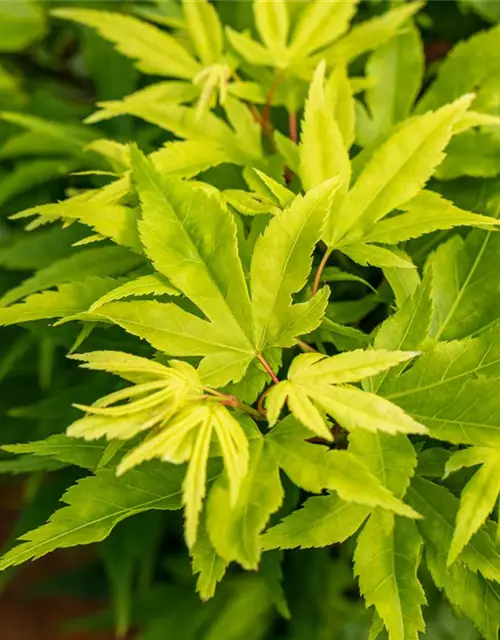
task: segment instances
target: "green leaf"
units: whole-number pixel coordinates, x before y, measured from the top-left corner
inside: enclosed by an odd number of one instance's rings
[[[73,464],[86,469],[95,470],[98,466],[105,449],[105,445],[101,442],[77,442],[73,439],[61,434],[62,435],[52,435],[45,439],[24,444],[18,444],[4,445],[2,448],[7,451],[18,454],[29,454],[32,456],[54,459],[63,463]]]
[[[413,296],[405,301],[399,310],[380,325],[375,336],[374,345],[375,349],[414,350],[419,349],[427,339],[430,331],[433,314],[431,295],[432,285],[432,280],[427,274]],[[389,370],[371,379],[369,387],[371,391],[376,392],[382,390],[391,377]]]
[[[0,52],[5,53],[16,52],[21,51],[31,44],[44,36],[46,29],[46,22],[44,12],[41,6],[35,2],[28,1],[20,4],[8,3],[2,4],[0,8]]]
[[[333,179],[321,184],[303,197],[298,196],[284,212],[275,216],[270,222],[262,236],[257,240],[252,259],[250,279],[252,296],[252,305],[255,322],[255,344],[260,351],[271,345],[292,346],[294,338],[302,333],[308,333],[317,326],[324,311],[326,291],[315,296],[307,303],[292,305],[292,296],[304,287],[311,269],[312,259],[311,255],[315,245],[320,239],[325,216],[338,185],[337,179]],[[299,323],[304,321],[305,316],[306,328]],[[309,313],[311,320],[307,321]]]
[[[77,280],[84,280],[90,277],[120,276],[137,266],[142,261],[135,255],[120,247],[88,248],[56,261],[39,271],[16,287],[10,290],[0,298],[0,306],[7,306],[25,297],[49,288]]]
[[[231,45],[240,56],[246,61],[253,65],[262,66],[274,66],[274,59],[270,52],[262,45],[244,33],[241,33],[230,28],[231,27],[226,27],[226,35]]]
[[[500,7],[496,3],[492,3],[487,0],[461,0],[461,7],[466,10],[470,9],[470,10],[474,11],[487,20],[494,22],[500,21]]]
[[[196,49],[198,56],[204,65],[209,65],[217,63],[221,59],[223,46],[223,40],[222,27],[216,9],[206,0],[188,1],[183,2],[182,7],[184,16],[190,37]]]
[[[366,266],[370,265],[385,268],[414,269],[415,265],[406,257],[402,257],[402,253],[378,246],[359,242],[341,247],[341,251],[354,261],[361,265]]]
[[[357,531],[370,512],[369,508],[359,504],[346,502],[333,493],[332,495],[308,498],[302,507],[288,516],[277,525],[268,530],[262,537],[262,543],[264,550],[279,548],[283,549],[321,547],[345,541]]]
[[[470,176],[478,178],[488,178],[497,176],[500,172],[499,168],[500,156],[500,136],[497,131],[480,131],[475,130],[462,133],[452,140],[447,149],[447,154],[443,162],[437,169],[435,175],[439,180],[450,180],[465,176]]]
[[[444,560],[432,547],[426,549],[426,561],[433,579],[437,587],[444,590],[447,598],[458,611],[472,620],[482,635],[488,640],[497,640],[500,622],[500,591],[496,584],[487,581],[479,574],[475,574],[466,566],[461,563],[457,563],[446,569]]]
[[[54,471],[64,467],[65,465],[49,457],[40,456],[39,458],[28,454],[14,458],[0,459],[0,474],[10,474],[15,475],[27,473],[37,473],[41,472]]]
[[[85,122],[90,123],[95,123],[115,117],[126,114],[129,107],[144,105],[148,103],[164,104],[169,105],[179,105],[195,101],[199,96],[200,91],[198,87],[192,83],[183,81],[166,81],[156,83],[148,86],[124,97],[120,100],[108,100],[97,103],[100,109],[86,118]],[[154,153],[161,153],[160,150]],[[91,150],[94,145],[90,145]]]
[[[200,66],[196,61],[178,41],[165,32],[152,25],[127,15],[112,12],[89,9],[59,8],[52,11],[52,15],[61,18],[71,20],[95,29],[102,37],[113,42],[119,52],[135,60],[138,68],[145,73],[191,79],[200,71]]]
[[[481,527],[494,508],[500,493],[500,452],[494,449],[476,446],[452,454],[446,465],[446,473],[448,474],[461,468],[482,464],[480,468],[467,483],[462,491],[456,525],[448,556],[448,564],[452,564],[477,530]]]
[[[334,118],[331,106],[326,99],[324,86],[325,66],[324,60],[317,68],[310,86],[308,97],[305,105],[301,136],[300,153],[300,176],[306,191],[336,176],[340,180],[342,193],[347,191],[350,179],[350,160],[337,122]],[[334,202],[337,206],[341,201],[336,197]]]
[[[162,180],[153,167],[138,151],[133,149],[134,174],[135,184],[141,199],[143,217],[139,227],[146,253],[154,263],[158,271],[163,274],[202,310],[213,323],[225,323],[227,330],[242,334],[242,343],[251,331],[251,320],[250,302],[243,272],[239,259],[236,238],[236,228],[232,218],[219,199],[203,190],[175,181]]]
[[[170,285],[157,274],[151,274],[138,277],[126,283],[115,288],[97,300],[88,311],[93,312],[105,304],[131,297],[138,297],[148,295],[158,296],[165,295],[174,296],[179,295],[179,291]]]
[[[365,242],[371,242],[395,244],[428,233],[438,230],[450,229],[456,226],[466,226],[487,228],[494,228],[499,225],[500,221],[492,217],[471,213],[460,209],[434,192],[424,190],[409,202],[401,207],[406,213],[385,219],[377,223],[364,237]]]
[[[58,147],[62,147],[71,152],[77,154],[83,150],[83,147],[95,138],[96,133],[89,128],[83,126],[69,125],[54,121],[43,119],[30,114],[2,111],[0,114],[0,119],[24,128],[31,132],[42,136],[53,144],[57,143]]]
[[[153,509],[168,510],[181,509],[181,485],[184,469],[160,464],[151,464],[147,467],[132,471],[126,478],[117,479],[113,471],[104,469],[91,476],[84,478],[66,492],[62,499],[67,505],[54,513],[48,523],[22,536],[22,542],[4,555],[0,562],[0,570],[40,557],[56,549],[97,542],[106,538],[117,523],[132,515]]]
[[[272,449],[280,466],[293,482],[307,491],[319,493],[325,489],[336,491],[342,500],[374,507],[378,506],[408,517],[418,517],[417,513],[399,500],[387,489],[381,485],[375,476],[352,454],[346,451],[329,451],[325,446],[312,444],[302,441],[308,434],[292,417],[287,417],[266,436],[266,441]]]
[[[348,28],[350,21],[356,10],[357,2],[326,3],[319,0],[315,0],[306,3],[301,11],[290,42],[290,54],[294,57],[299,58],[306,57],[317,50],[326,46],[343,34]]]
[[[217,585],[223,578],[227,567],[226,563],[217,553],[209,538],[205,525],[202,522],[195,544],[191,551],[192,557],[192,564],[193,574],[197,576],[196,589],[203,601],[206,601],[214,596]]]
[[[407,436],[402,434],[392,435],[380,432],[369,432],[365,430],[356,430],[349,435],[349,451],[354,454],[379,481],[399,498],[404,496],[414,473],[417,463],[417,457],[413,446]]]
[[[473,35],[470,39],[464,42],[460,41],[454,48],[440,67],[436,78],[417,105],[418,112],[422,113],[430,109],[434,109],[470,91],[475,91],[498,72],[499,64],[497,53],[498,38],[500,33],[500,25],[486,31],[482,31]]]
[[[446,558],[453,535],[455,521],[459,506],[459,500],[445,488],[434,483],[417,477],[413,479],[412,483],[408,491],[408,500],[424,517],[418,521],[418,527],[426,543],[431,545],[441,555]],[[460,561],[465,564],[474,572],[479,572],[488,580],[500,581],[500,557],[491,538],[485,530],[481,529],[474,536],[465,547],[459,557]]]
[[[436,111],[409,119],[400,125],[395,132],[374,152],[346,197],[336,223],[329,236],[325,239],[330,247],[349,244],[363,236],[365,229],[373,225],[393,210],[417,195],[443,158],[443,152],[453,133],[453,124],[468,108],[472,99],[472,95],[467,95]]]
[[[227,562],[236,561],[248,570],[254,570],[258,567],[261,553],[260,534],[265,527],[272,513],[279,508],[283,499],[283,491],[279,475],[279,469],[270,449],[257,429],[253,426],[249,442],[250,448],[249,470],[241,486],[237,502],[232,505],[227,480],[221,477],[214,485],[211,491],[207,508],[207,528],[212,542],[219,555]]]
[[[342,64],[338,64],[331,73],[325,88],[325,95],[327,104],[333,109],[333,116],[339,128],[346,149],[350,149],[354,141],[355,135],[355,105],[352,86],[348,76],[346,66]],[[346,3],[339,6],[350,6]]]
[[[49,204],[32,207],[14,215],[12,219],[19,219],[38,214],[44,221],[51,222],[59,220],[77,221],[89,226],[100,235],[112,239],[116,244],[128,247],[141,254],[141,247],[137,230],[137,209],[117,204],[102,202],[97,194],[94,200],[93,195],[86,194],[82,196],[77,196],[56,204]],[[119,181],[117,181],[114,185],[118,185]],[[98,195],[104,195],[103,191]]]
[[[417,269],[409,269],[405,267],[384,267],[383,272],[385,277],[394,293],[397,309],[401,308],[406,301],[414,296],[421,283],[421,279]],[[408,254],[401,250],[394,250],[399,256],[406,260],[410,260]]]
[[[366,429],[370,431],[382,430],[388,433],[425,433],[427,429],[413,420],[397,407],[372,393],[362,391],[344,383],[356,382],[408,360],[416,355],[414,352],[393,352],[372,350],[368,351],[357,350],[330,357],[317,353],[301,354],[294,359],[288,373],[288,380],[273,387],[267,395],[267,403],[268,419],[271,426],[276,422],[283,404],[287,400],[290,410],[306,427],[319,436],[328,440],[332,439],[330,430],[321,412],[325,412],[347,429]]]
[[[500,247],[500,236],[492,232],[472,231],[465,240],[457,236],[440,245],[429,260],[429,267],[432,271],[434,282],[433,300],[435,317],[433,334],[438,340],[450,340],[464,338],[472,334],[476,334],[497,322],[500,314],[496,293],[500,284],[500,275],[497,268],[497,258]]]
[[[49,159],[45,158],[38,159],[29,159],[16,163],[15,168],[2,178],[0,186],[0,206],[24,192],[28,183],[31,189],[52,182],[60,180],[81,167],[81,160],[72,158]]]
[[[117,286],[117,279],[103,278],[93,276],[82,282],[74,282],[60,285],[56,291],[47,291],[29,296],[21,303],[8,307],[0,308],[0,326],[3,326],[41,319],[63,318],[85,312],[98,298]]]
[[[478,338],[439,344],[422,355],[413,367],[399,375],[387,376],[383,388],[384,396],[395,402],[417,420],[421,421],[429,430],[430,435],[435,438],[457,443],[495,446],[499,439],[500,416],[496,393],[496,380],[485,376],[499,374],[500,351],[496,345],[496,330],[492,330]]]
[[[417,571],[420,564],[422,541],[415,522],[395,516],[391,513],[376,511],[370,517],[359,537],[354,557],[355,572],[359,577],[360,589],[368,606],[374,605],[388,630],[390,640],[418,640],[419,632],[424,630],[425,626],[421,611],[422,605],[426,604],[425,594],[417,577]]]
[[[253,7],[256,25],[260,36],[269,51],[279,66],[286,56],[289,22],[288,9],[285,0],[255,0]]]
[[[424,60],[422,44],[418,30],[412,26],[408,26],[399,34],[372,54],[367,64],[366,75],[370,83],[365,92],[365,101],[367,108],[367,114],[359,121],[358,142],[363,146],[367,146],[386,136],[394,125],[406,118],[409,114],[420,89],[423,75]],[[404,91],[400,90],[401,86],[405,87]]]
[[[365,21],[355,26],[344,36],[332,45],[321,57],[326,57],[327,63],[334,64],[339,62],[347,63],[366,52],[377,48],[398,34],[403,24],[424,5],[420,2],[412,2],[388,11],[381,15]]]

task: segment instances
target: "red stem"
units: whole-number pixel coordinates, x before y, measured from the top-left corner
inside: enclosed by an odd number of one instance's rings
[[[319,288],[321,277],[328,260],[333,250],[327,249],[318,267],[315,277],[312,290],[313,297],[317,292]]]
[[[257,358],[260,362],[273,381],[274,384],[279,384],[279,380],[273,370],[269,364],[261,354],[257,354]]]
[[[297,118],[297,114],[294,112],[290,112],[289,115],[289,131],[290,139],[296,144],[298,140]]]
[[[262,125],[265,132],[271,137],[272,132],[272,128],[270,120],[270,115],[271,103],[274,96],[283,77],[283,72],[281,71],[276,75],[272,85],[269,90],[266,96],[266,101],[262,111]]]
[[[270,387],[262,393],[259,398],[257,404],[257,409],[260,414],[265,417],[266,415],[266,411],[264,407],[264,401],[272,387]]]

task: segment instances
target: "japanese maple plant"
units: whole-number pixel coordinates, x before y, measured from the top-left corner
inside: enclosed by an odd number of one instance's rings
[[[120,100],[104,102],[88,120],[92,148],[108,165],[102,187],[71,194],[67,200],[23,209],[14,219],[29,218],[29,230],[48,224],[83,224],[90,230],[73,257],[53,263],[4,295],[0,312],[1,325],[50,320],[54,333],[77,330],[68,356],[76,366],[119,377],[91,405],[75,402],[82,415],[62,433],[28,444],[8,445],[6,451],[84,467],[89,472],[65,493],[65,503],[46,524],[28,533],[0,561],[2,570],[62,547],[102,541],[121,520],[147,510],[183,510],[184,536],[201,599],[211,598],[231,562],[257,572],[268,557],[273,559],[274,595],[282,615],[290,615],[279,583],[284,549],[330,546],[356,537],[353,566],[366,607],[373,607],[372,639],[386,632],[391,640],[411,640],[424,631],[426,596],[419,577],[424,567],[455,608],[472,620],[484,638],[497,638],[500,621],[500,558],[495,510],[500,490],[500,352],[498,280],[500,189],[488,164],[498,127],[498,26],[457,45],[429,82],[419,33],[413,21],[423,4],[410,2],[364,21],[356,17],[357,2],[295,2],[255,0],[252,20],[242,32],[225,26],[210,2],[186,0],[180,14],[163,20],[75,7],[54,9],[53,16],[92,28],[157,81]],[[152,153],[96,135],[100,121],[125,115],[142,119],[168,134]],[[452,188],[456,178],[483,179],[480,190]],[[87,350],[96,334],[105,348]]]

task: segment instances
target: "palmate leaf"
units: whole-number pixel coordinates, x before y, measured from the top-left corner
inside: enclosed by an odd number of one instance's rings
[[[101,36],[111,41],[121,53],[135,60],[138,68],[143,72],[149,74],[191,79],[201,70],[200,65],[177,40],[167,33],[152,25],[131,16],[124,15],[119,13],[89,9],[60,8],[53,10],[52,14],[58,17],[74,21],[96,29]]]
[[[60,434],[50,436],[43,440],[22,444],[17,444],[5,445],[1,448],[9,452],[29,456],[33,458],[38,457],[75,465],[86,469],[97,470],[105,450],[105,445],[101,442],[75,442],[75,440],[64,435]]]
[[[304,287],[311,265],[311,253],[321,234],[321,227],[335,183],[324,183],[303,197],[297,197],[287,210],[274,217],[255,246],[250,277],[252,297],[251,301],[238,253],[234,220],[218,195],[209,193],[204,189],[174,180],[161,179],[148,162],[136,152],[135,180],[142,202],[143,219],[140,223],[141,238],[147,254],[161,273],[202,311],[208,322],[173,305],[154,302],[116,302],[101,306],[94,315],[117,323],[128,331],[148,340],[157,348],[172,356],[192,355],[205,356],[199,369],[204,382],[217,386],[240,379],[250,363],[256,356],[272,346],[292,346],[297,335],[311,331],[319,324],[326,301],[326,289],[306,303],[292,304],[292,295]]]
[[[135,514],[153,509],[168,510],[181,509],[181,486],[184,473],[184,468],[150,462],[147,467],[134,470],[124,478],[117,479],[113,470],[105,469],[98,471],[95,475],[84,478],[68,490],[62,499],[67,505],[54,513],[48,523],[22,536],[22,542],[4,555],[0,561],[0,570],[40,557],[56,549],[97,542],[106,538],[117,523]]]
[[[353,94],[354,92],[352,84],[347,74],[347,66],[341,63],[336,65],[327,82],[325,88],[325,95],[327,103],[332,107],[333,115],[341,134],[346,149],[350,149],[355,139],[355,103]]]
[[[103,277],[123,275],[139,265],[141,260],[138,256],[120,247],[102,247],[82,250],[60,260],[56,260],[50,265],[40,270],[16,287],[11,289],[0,298],[0,306],[6,306],[35,293],[64,283],[99,276]]]
[[[206,529],[205,522],[200,522],[200,529],[194,546],[191,550],[193,575],[197,575],[196,589],[200,595],[201,599],[205,601],[213,597],[218,583],[223,579],[228,564],[219,556],[211,542]]]
[[[261,38],[267,49],[276,61],[283,59],[286,55],[288,35],[290,24],[287,3],[283,0],[278,0],[271,2],[268,0],[255,0],[253,6],[255,21],[257,29]]]
[[[261,539],[264,550],[279,548],[283,549],[321,547],[342,542],[355,533],[360,527],[370,512],[370,508],[360,504],[346,502],[334,494],[322,496],[308,498],[301,508],[288,516],[277,525],[268,530]]]
[[[451,180],[465,175],[480,178],[491,178],[499,175],[500,149],[500,136],[497,129],[490,131],[476,130],[463,132],[452,140],[447,150],[447,155],[443,162],[436,171],[436,178],[443,180]],[[498,126],[500,120],[491,123]]]
[[[410,118],[399,126],[395,132],[374,152],[347,195],[341,210],[331,221],[326,230],[325,240],[329,247],[347,247],[363,238],[366,229],[371,227],[393,210],[417,195],[443,158],[443,152],[453,134],[453,124],[465,113],[473,99],[473,95],[466,95],[455,102],[445,106],[435,112],[429,112],[421,116]]]
[[[402,498],[405,494],[417,465],[417,457],[413,446],[407,436],[403,434],[390,435],[380,431],[370,432],[366,430],[357,430],[349,434],[349,444],[348,451],[352,452],[380,482],[384,486],[394,493],[397,497]]]
[[[148,102],[178,105],[191,103],[198,97],[199,93],[197,86],[188,82],[180,81],[165,81],[150,85],[124,97],[120,100],[113,100],[98,102],[99,110],[87,117],[86,123],[95,123],[121,115],[126,112],[127,106],[135,103],[144,104]]]
[[[305,426],[317,435],[328,440],[333,439],[330,430],[321,412],[325,412],[347,429],[366,429],[370,431],[382,430],[388,433],[426,433],[425,427],[413,420],[398,407],[369,392],[362,391],[345,383],[356,382],[413,358],[417,354],[413,352],[366,351],[358,350],[327,358],[321,354],[303,354],[295,358],[289,370],[288,379],[273,387],[267,396],[266,405],[270,426],[274,425],[286,399],[291,411]]]
[[[497,45],[500,32],[500,27],[496,26],[491,29],[474,34],[469,40],[457,44],[440,67],[436,78],[419,102],[417,108],[418,112],[422,113],[430,109],[434,109],[449,101],[457,98],[468,91],[475,91],[497,74],[500,64],[497,54]]]
[[[292,304],[292,295],[300,291],[305,285],[311,268],[313,248],[320,238],[324,220],[338,186],[338,181],[334,178],[319,185],[303,197],[298,196],[283,213],[276,215],[256,242],[251,263],[250,280],[255,332],[255,342],[258,349],[263,350],[273,345],[292,346],[294,338],[298,335],[308,333],[318,325],[325,309],[328,292],[327,288],[323,289],[307,303]]]
[[[188,467],[183,484],[183,504],[185,508],[185,536],[188,547],[192,548],[196,540],[200,514],[206,491],[207,477],[207,465],[212,437],[217,438],[228,479],[230,504],[234,505],[238,500],[240,489],[248,468],[248,443],[240,424],[224,407],[216,403],[207,403],[187,406],[171,419],[164,430],[146,440],[123,459],[118,468],[119,475],[143,461],[155,457],[167,461],[178,463],[189,459]]]
[[[438,230],[450,229],[456,226],[464,226],[488,228],[494,228],[499,225],[500,221],[492,217],[471,213],[460,209],[434,192],[423,190],[417,196],[401,207],[404,213],[388,218],[383,219],[372,227],[363,238],[365,242],[369,242],[394,244]]]
[[[374,605],[389,632],[389,638],[418,638],[418,632],[424,629],[421,607],[425,602],[425,596],[416,574],[420,561],[421,538],[414,524],[407,525],[407,520],[385,512],[374,511],[360,534],[355,554],[355,571],[359,576],[361,590],[366,600],[367,606]],[[349,436],[349,450],[397,497],[404,496],[417,465],[417,459],[414,449],[407,436],[403,434],[390,435],[379,431],[354,430]]]
[[[473,535],[482,525],[494,508],[500,493],[500,452],[493,448],[476,446],[457,452],[451,456],[446,465],[446,474],[450,473],[465,467],[480,465],[482,466],[467,483],[462,491],[456,525],[448,556],[448,564],[452,564]]]
[[[180,292],[172,286],[158,274],[151,274],[138,277],[110,291],[99,299],[90,307],[89,312],[93,312],[105,304],[131,297],[138,297],[147,295],[160,296],[164,295],[173,296],[179,295]]]
[[[103,103],[104,110],[98,112],[87,119],[88,124],[120,115],[131,115],[142,119],[170,132],[200,148],[204,145],[208,145],[209,150],[218,149],[218,157],[222,157],[224,162],[230,162],[245,166],[259,166],[265,170],[266,164],[261,152],[260,145],[248,144],[247,136],[241,139],[228,123],[211,112],[163,100],[161,95],[153,100],[151,96],[151,91],[147,92],[143,90],[129,96],[122,100]]]
[[[433,547],[426,547],[426,563],[437,587],[443,590],[450,603],[462,614],[470,618],[486,640],[497,640],[500,623],[500,590],[496,584],[484,579],[482,575],[474,572],[461,563],[456,563],[447,569],[445,565],[445,559]]]
[[[291,56],[295,58],[307,57],[314,52],[328,45],[342,35],[348,28],[350,21],[356,11],[357,1],[327,4],[319,0],[314,0],[306,5],[300,13],[291,38],[289,47]]]
[[[477,338],[439,344],[422,355],[413,367],[403,373],[388,374],[380,388],[380,392],[388,399],[395,402],[417,420],[424,424],[432,437],[456,443],[496,446],[499,441],[500,418],[497,394],[497,380],[493,377],[498,375],[500,360],[497,337],[498,330],[494,328]]]
[[[346,451],[329,451],[326,447],[305,442],[304,439],[308,437],[308,431],[290,415],[280,422],[266,437],[266,441],[270,447],[279,465],[295,484],[307,491],[318,494],[325,489],[336,491],[342,500],[372,507],[380,507],[412,519],[419,515],[397,498],[385,487],[380,482],[353,453]]]
[[[486,329],[497,322],[500,315],[500,310],[496,293],[500,284],[497,263],[500,247],[500,236],[492,232],[472,231],[465,240],[457,235],[439,246],[429,260],[429,267],[432,271],[434,282],[434,290],[433,301],[435,318],[433,335],[440,340],[451,340],[463,338]]]
[[[236,504],[231,504],[230,495],[227,479],[221,476],[212,488],[207,506],[207,529],[211,540],[218,554],[227,562],[236,561],[246,569],[257,569],[261,554],[260,534],[266,525],[272,513],[280,507],[284,495],[279,474],[279,468],[266,441],[255,426],[250,424],[246,430],[249,441],[249,465],[248,472],[242,484]]]
[[[407,493],[408,502],[424,517],[418,521],[418,528],[427,545],[432,546],[445,561],[449,551],[459,507],[459,500],[446,488],[424,479],[415,477]],[[459,562],[465,564],[471,571],[480,573],[488,580],[500,582],[500,558],[494,542],[484,527],[476,533],[465,547],[458,557]]]
[[[425,594],[416,576],[421,556],[422,539],[414,521],[398,517],[391,513],[376,511],[370,517],[359,537],[354,557],[355,572],[359,577],[360,589],[365,599],[367,606],[374,605],[389,633],[390,640],[418,640],[420,631],[426,629],[420,607],[426,603]]]
[[[107,192],[103,189],[97,193],[78,195],[57,204],[49,204],[32,207],[12,216],[16,220],[36,215],[40,216],[36,224],[32,223],[26,228],[30,229],[45,223],[61,220],[70,221],[77,221],[91,227],[99,236],[109,238],[118,244],[129,248],[141,254],[141,247],[137,231],[137,212],[134,208],[114,203],[107,202]],[[112,196],[112,200],[118,201],[126,193],[126,189]],[[119,188],[120,180],[112,184]]]
[[[120,283],[117,279],[92,276],[81,282],[66,283],[59,286],[56,291],[49,290],[29,296],[22,302],[8,307],[0,308],[0,326],[15,324],[42,319],[63,318],[77,315],[84,312],[97,300]]]
[[[148,437],[125,454],[117,468],[118,476],[146,461],[157,458],[176,464],[189,462],[182,487],[186,519],[186,540],[189,547],[195,544],[202,503],[206,490],[208,460],[212,438],[217,441],[227,474],[230,503],[234,505],[238,498],[240,487],[248,467],[248,442],[240,424],[218,401],[203,398],[203,388],[195,370],[185,362],[172,362],[170,367],[147,359],[120,352],[96,352],[76,357],[84,361],[87,368],[110,371],[136,383],[105,396],[90,406],[76,405],[88,414],[74,423],[66,430],[69,436],[91,440],[105,436],[109,439],[128,440],[144,432],[149,432]]]
[[[182,7],[187,28],[191,39],[194,45],[199,58],[204,65],[210,65],[219,62],[222,57],[223,45],[223,37],[222,26],[216,10],[207,0],[199,0],[194,2],[189,0],[183,2]]]
[[[328,63],[334,65],[340,62],[347,63],[365,53],[375,49],[384,44],[397,35],[406,21],[422,7],[422,2],[410,2],[405,5],[393,9],[371,19],[356,25],[345,35],[327,49],[324,53],[320,52],[316,57],[325,57]]]
[[[365,92],[366,112],[358,102],[358,142],[365,147],[386,135],[393,125],[405,119],[409,114],[420,89],[424,67],[424,60],[422,44],[418,30],[408,24],[402,32],[372,54],[367,64],[366,73],[370,83]],[[398,90],[404,82],[405,91]]]
[[[346,147],[338,124],[333,114],[332,106],[326,96],[324,87],[325,65],[324,60],[316,70],[310,86],[308,98],[305,105],[304,116],[302,126],[300,150],[300,176],[305,189],[308,190],[326,180],[338,177],[341,183],[340,200],[338,196],[332,205],[339,206],[349,186],[351,168],[348,151]]]

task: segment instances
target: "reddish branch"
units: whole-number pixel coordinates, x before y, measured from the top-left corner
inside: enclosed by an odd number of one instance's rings
[[[289,115],[289,131],[290,139],[296,144],[298,141],[297,115],[295,112],[290,112]]]
[[[332,252],[330,249],[327,249],[318,267],[315,277],[312,290],[313,297],[317,292],[319,288],[320,283],[323,272],[329,258]]]
[[[274,384],[279,384],[279,380],[273,370],[269,364],[261,354],[257,354],[257,358],[260,362],[273,381]]]

